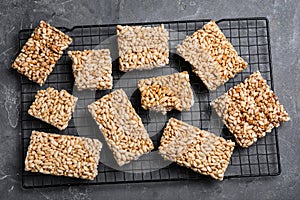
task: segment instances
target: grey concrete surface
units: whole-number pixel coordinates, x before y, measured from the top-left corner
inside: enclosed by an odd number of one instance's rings
[[[235,199],[300,199],[300,178],[299,174],[300,156],[300,136],[299,131],[300,119],[300,98],[299,93],[300,81],[300,0],[259,0],[243,1],[233,0],[227,1],[219,0],[202,1],[180,0],[152,0],[148,1],[104,0],[85,1],[73,0],[37,0],[33,1],[21,0],[0,0],[0,7],[0,130],[0,199],[86,199]],[[25,190],[21,188],[20,163],[20,127],[19,123],[20,95],[20,77],[10,66],[17,51],[17,34],[20,29],[35,27],[42,18],[54,25],[70,27],[75,25],[150,21],[213,18],[213,19],[261,16],[268,17],[270,21],[270,30],[275,91],[290,115],[292,120],[280,127],[279,141],[282,167],[282,172],[281,176],[254,178],[230,179],[222,182],[208,181],[196,181],[128,184],[100,186],[65,187],[59,188],[33,189]]]

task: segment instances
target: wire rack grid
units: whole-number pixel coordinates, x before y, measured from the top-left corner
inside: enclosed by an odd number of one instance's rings
[[[184,38],[201,28],[209,19],[188,21],[137,23],[126,24],[129,25],[156,26],[161,23],[169,31],[170,61],[169,65],[161,68],[149,71],[123,73],[118,70],[119,65],[116,42],[116,24],[102,25],[92,25],[76,26],[71,29],[59,28],[74,39],[68,50],[76,50],[106,48],[110,48],[113,60],[113,73],[114,89],[122,88],[128,94],[133,105],[143,122],[155,146],[154,152],[157,150],[162,132],[167,120],[171,117],[175,117],[202,129],[210,131],[227,139],[235,140],[210,107],[210,102],[233,86],[241,82],[253,72],[259,70],[268,83],[273,88],[269,29],[268,20],[264,18],[241,18],[237,19],[223,19],[216,22],[225,35],[233,45],[240,55],[249,64],[248,68],[214,92],[208,91],[202,82],[191,70],[191,66],[176,54],[175,48]],[[166,181],[196,179],[205,179],[205,177],[196,173],[191,170],[163,160],[154,153],[134,161],[128,167],[117,168],[107,147],[101,154],[101,161],[98,168],[99,173],[94,181],[79,180],[73,178],[59,177],[24,171],[24,163],[31,133],[34,130],[70,135],[77,135],[100,139],[106,145],[95,123],[89,123],[93,120],[85,107],[90,103],[110,92],[111,90],[94,92],[86,91],[81,93],[73,89],[74,80],[71,67],[71,62],[65,52],[42,88],[25,77],[21,77],[21,131],[22,169],[22,187],[28,188],[73,185],[84,185],[157,181]],[[195,98],[195,104],[189,112],[171,111],[165,116],[143,110],[140,105],[140,94],[136,87],[138,79],[168,74],[178,71],[188,71]],[[241,177],[272,176],[280,174],[281,170],[277,135],[278,129],[274,128],[272,132],[247,149],[236,146],[224,178]],[[79,98],[73,118],[66,130],[61,131],[28,115],[27,111],[34,99],[36,92],[49,86],[59,89],[65,89]],[[32,33],[32,28],[19,31],[19,49],[23,46]]]

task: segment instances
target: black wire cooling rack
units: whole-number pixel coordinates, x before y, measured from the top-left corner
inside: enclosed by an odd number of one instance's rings
[[[70,46],[69,50],[77,50],[101,48],[111,48],[113,60],[113,71],[114,89],[123,88],[129,96],[132,103],[137,112],[141,117],[150,136],[157,150],[162,132],[167,120],[171,117],[175,117],[202,129],[210,131],[227,139],[234,139],[227,129],[221,122],[209,105],[210,101],[222,94],[233,86],[239,83],[255,71],[259,70],[268,83],[273,88],[269,30],[268,20],[264,18],[242,18],[238,19],[223,19],[216,22],[238,52],[249,64],[248,68],[237,75],[234,79],[230,79],[224,86],[213,92],[209,92],[201,81],[191,70],[191,66],[175,53],[175,46],[181,42],[186,36],[201,28],[208,20],[143,23],[133,23],[128,25],[156,26],[161,23],[169,30],[170,38],[170,64],[165,67],[149,71],[136,71],[125,73],[119,71],[116,46],[116,24],[102,25],[92,25],[76,26],[71,29],[59,28],[73,38],[73,42]],[[33,173],[24,171],[24,162],[32,130],[44,131],[46,132],[99,138],[103,142],[101,134],[96,126],[87,110],[85,106],[111,91],[94,92],[90,91],[79,93],[73,90],[74,79],[72,73],[70,60],[65,52],[43,87],[41,87],[22,76],[21,81],[21,139],[22,161],[22,184],[24,188],[28,188],[71,185],[121,183],[155,181],[166,181],[196,179],[204,179],[205,177],[196,173],[191,170],[172,163],[164,163],[164,167],[160,168],[163,159],[151,155],[145,156],[136,161],[133,161],[130,167],[116,168],[112,159],[109,150],[101,152],[101,162],[98,168],[99,173],[95,180],[91,181]],[[138,79],[185,70],[189,72],[195,99],[195,103],[190,112],[183,112],[171,111],[165,116],[143,110],[140,105],[140,94],[135,86]],[[281,172],[277,133],[277,129],[275,127],[272,132],[247,149],[236,146],[224,178],[239,177],[272,176],[277,175]],[[59,89],[65,89],[79,97],[75,112],[66,130],[61,131],[47,124],[28,115],[27,110],[33,101],[37,90],[44,89],[50,86]],[[32,28],[19,31],[19,48],[23,46],[32,33]]]

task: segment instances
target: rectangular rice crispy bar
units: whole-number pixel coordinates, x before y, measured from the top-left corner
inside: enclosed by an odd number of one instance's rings
[[[168,45],[169,35],[167,30],[162,25],[155,27],[129,26],[124,26],[118,25],[117,28],[118,42],[119,54],[120,70],[125,72],[130,71],[135,69],[139,70],[150,69],[163,66],[169,63],[169,49]]]
[[[110,53],[109,49],[102,49],[98,50],[94,50],[74,51],[68,51],[69,56],[73,62],[72,64],[73,72],[75,79],[75,84],[78,90],[89,89],[96,89],[100,90],[111,89],[113,84],[112,77],[112,67]]]
[[[23,47],[20,53],[17,57],[12,65],[12,68],[16,69],[19,73],[28,77],[28,79],[37,83],[42,86],[46,80],[48,76],[53,70],[55,65],[62,55],[64,50],[69,46],[72,41],[72,39],[68,36],[62,32],[43,21],[41,21],[39,26],[35,29],[31,36]]]
[[[190,85],[189,78],[189,74],[185,71],[186,72],[176,73],[170,75],[154,77],[147,79],[141,79],[138,83],[138,87],[141,93],[141,103],[142,107],[146,110],[150,109],[158,112],[162,112],[164,115],[168,111],[172,110],[174,108],[180,111],[185,110],[189,110],[194,103],[193,92]]]
[[[187,37],[181,44],[177,46],[177,53],[187,61],[191,64],[194,72],[203,82],[209,90],[214,90],[218,87],[222,85],[237,74],[243,70],[247,67],[247,63],[238,55],[236,51],[232,45],[227,39],[218,26],[212,19],[210,22],[206,24],[203,28],[195,32],[190,36]]]
[[[181,121],[171,117],[164,131],[160,142],[159,151],[162,156],[166,159],[178,163],[179,165],[187,167],[195,171],[205,175],[209,175],[215,179],[219,180],[223,180],[224,174],[228,166],[232,153],[234,149],[235,143],[230,140],[226,140],[213,134],[193,126]]]
[[[230,89],[223,95],[219,97],[210,104],[214,107],[217,113],[222,119],[224,123],[235,137],[238,144],[243,147],[248,147],[258,140],[256,139],[258,138],[264,137],[267,133],[272,131],[273,127],[278,127],[281,123],[289,120],[288,114],[278,100],[278,99],[267,83],[265,79],[261,76],[260,72],[256,72],[251,75],[243,82]]]
[[[59,176],[64,176],[85,179],[93,180],[97,176],[98,172],[97,168],[99,161],[102,144],[99,140],[95,139],[65,135],[54,134],[36,131],[32,131],[32,134],[30,138],[30,144],[28,148],[27,155],[25,161],[25,171],[37,172],[45,174],[49,174]]]
[[[112,151],[115,158],[119,166],[129,163],[130,161],[138,159],[140,156],[151,151],[154,147],[154,146],[143,124],[141,119],[135,111],[130,102],[127,96],[121,88],[120,90],[116,90],[93,103],[88,106],[89,111],[95,120],[98,125],[100,130],[104,136],[105,140]]]
[[[54,126],[60,130],[64,130],[68,125],[68,123],[72,117],[72,113],[74,112],[75,106],[78,98],[70,94],[65,90],[58,91],[53,88],[49,87],[45,90],[39,90],[35,96],[35,100],[29,108],[28,113],[32,116],[41,120]]]

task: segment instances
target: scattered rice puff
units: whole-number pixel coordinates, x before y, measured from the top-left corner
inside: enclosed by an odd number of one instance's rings
[[[45,174],[49,174],[59,176],[64,176],[85,179],[93,180],[97,176],[98,172],[97,168],[100,157],[100,152],[102,147],[102,143],[96,139],[92,139],[67,135],[62,135],[46,133],[44,132],[32,131],[32,134],[30,138],[30,144],[28,148],[27,155],[25,161],[25,171],[37,172]]]
[[[35,96],[35,100],[29,108],[28,113],[32,116],[41,120],[54,126],[60,130],[64,130],[67,127],[70,120],[74,111],[76,103],[78,99],[70,94],[65,90],[58,91],[53,88],[49,87],[45,90],[39,90]]]
[[[78,90],[89,89],[96,89],[100,90],[111,89],[113,84],[112,77],[112,67],[110,53],[109,49],[102,49],[100,50],[95,50],[73,51],[68,51],[69,56],[73,62],[72,66],[75,79],[75,84]]]
[[[69,45],[72,41],[72,39],[64,33],[53,27],[43,21],[41,21],[39,26],[35,29],[31,36],[23,47],[20,53],[17,57],[12,65],[12,68],[16,69],[19,73],[28,77],[28,79],[33,81],[37,83],[42,86],[46,80],[48,76],[53,70],[55,65],[60,58],[64,51]]]
[[[121,166],[139,158],[142,155],[151,151],[154,147],[154,146],[143,124],[141,119],[135,111],[130,102],[127,96],[124,91],[121,89],[113,92],[103,97],[97,101],[93,103],[88,106],[89,111],[95,120],[98,125],[100,130],[104,136],[105,140],[112,151],[117,163]]]
[[[232,153],[234,149],[235,143],[230,140],[226,140],[213,134],[183,122],[174,118],[171,118],[168,123],[164,131],[160,142],[159,151],[162,156],[166,159],[178,163],[178,164],[189,168],[195,171],[205,175],[209,175],[214,178],[219,180],[223,180],[224,174],[228,166]]]
[[[222,85],[237,74],[243,70],[247,67],[247,63],[239,56],[234,48],[231,43],[227,40],[225,36],[215,22],[212,20],[203,27],[204,28],[195,32],[190,36],[187,37],[181,44],[177,46],[177,53],[187,61],[191,64],[194,72],[203,82],[209,90],[215,90],[218,86]]]
[[[123,26],[119,25],[117,27],[118,42],[119,54],[120,70],[126,72],[135,69],[139,70],[150,69],[163,66],[169,63],[169,50],[168,43],[169,37],[168,32],[162,25],[155,27],[128,26]]]
[[[235,137],[238,144],[243,147],[248,147],[258,140],[257,139],[265,136],[267,132],[271,132],[272,128],[280,126],[280,122],[284,122],[290,119],[287,113],[272,90],[270,88],[259,72],[255,72],[243,82],[230,89],[223,95],[214,100],[211,104],[215,109],[218,115],[223,118],[224,123]]]
[[[172,74],[170,75],[162,76],[139,80],[138,85],[139,89],[141,93],[141,101],[142,107],[146,110],[150,109],[158,112],[162,112],[164,115],[168,111],[172,110],[174,108],[179,111],[186,110],[190,109],[194,102],[193,93],[190,85],[188,72],[184,71],[186,72]]]

